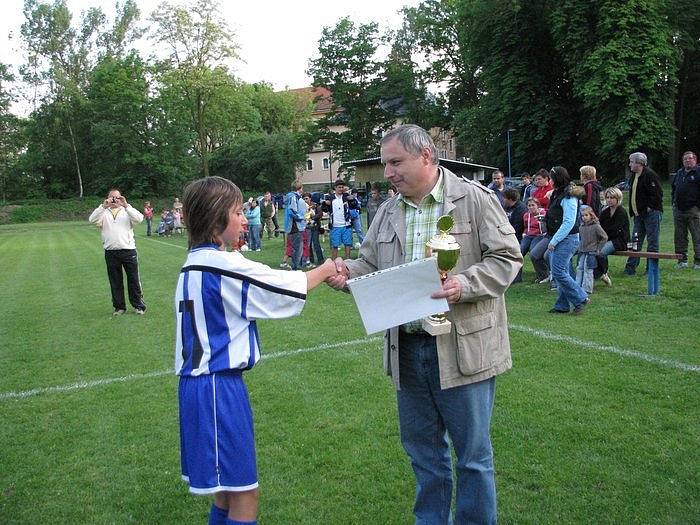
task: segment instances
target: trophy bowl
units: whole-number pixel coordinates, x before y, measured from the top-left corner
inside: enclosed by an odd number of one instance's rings
[[[437,256],[437,264],[441,280],[443,283],[447,278],[448,273],[456,267],[460,252],[460,245],[453,236],[449,234],[454,226],[454,219],[448,215],[444,215],[439,218],[437,222],[438,233],[431,238],[426,244],[432,254]],[[422,320],[422,326],[425,331],[432,335],[442,335],[451,332],[451,323],[447,320],[445,312],[427,317]]]

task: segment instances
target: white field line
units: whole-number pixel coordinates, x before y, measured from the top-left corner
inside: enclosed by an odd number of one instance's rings
[[[526,326],[510,324],[509,329],[520,332],[526,333],[544,339],[569,343],[578,346],[614,354],[624,357],[636,359],[663,366],[691,372],[700,372],[700,366],[690,364],[669,359],[660,358],[656,356],[635,351],[627,350],[608,345],[601,345],[593,342],[587,341],[564,335],[557,334],[535,329]]]
[[[146,242],[154,242],[159,243],[164,245],[181,249],[187,250],[187,247],[182,245],[174,244],[166,242],[156,239],[152,238],[150,239],[146,236],[138,236],[138,238],[149,239],[145,241]]]
[[[173,375],[174,375],[174,370],[168,370],[137,374],[131,374],[120,377],[82,382],[67,385],[48,387],[43,387],[25,391],[0,393],[0,401],[11,399],[21,399],[41,394],[62,393],[92,388],[115,383]],[[277,358],[287,357],[299,354],[339,348],[367,343],[381,342],[381,338],[373,337],[375,338],[365,338],[329,344],[324,344],[313,347],[303,348],[287,351],[280,351],[262,355],[260,360],[265,360]]]
[[[509,329],[531,335],[543,339],[564,342],[572,345],[618,355],[624,357],[645,361],[653,364],[691,372],[700,372],[700,366],[662,358],[640,352],[621,349],[613,346],[601,345],[591,342],[564,335],[556,334],[520,325],[510,325]],[[173,370],[171,370],[129,375],[115,378],[111,378],[51,387],[43,387],[25,391],[0,393],[0,401],[11,399],[21,399],[37,395],[51,393],[61,393],[90,388],[121,382],[165,376],[173,374]],[[324,344],[312,347],[263,354],[260,360],[286,357],[306,353],[339,348],[372,342],[379,342],[383,338],[373,337],[335,343]]]

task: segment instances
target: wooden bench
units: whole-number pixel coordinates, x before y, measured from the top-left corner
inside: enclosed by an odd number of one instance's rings
[[[640,258],[646,258],[648,261],[648,269],[647,273],[648,285],[648,296],[657,295],[660,291],[660,273],[658,263],[659,259],[668,259],[679,260],[683,258],[680,254],[659,252],[637,251],[626,250],[624,251],[617,251],[610,255]]]

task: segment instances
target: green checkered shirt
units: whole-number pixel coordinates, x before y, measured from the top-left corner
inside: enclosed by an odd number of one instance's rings
[[[437,233],[437,222],[443,211],[444,197],[444,187],[442,171],[440,169],[438,180],[430,193],[423,198],[419,205],[414,204],[413,202],[399,194],[398,200],[405,213],[406,234],[405,245],[405,263],[424,258],[428,255],[428,249],[426,245],[430,238]],[[405,331],[412,332],[421,330],[421,321],[419,320],[403,325]]]

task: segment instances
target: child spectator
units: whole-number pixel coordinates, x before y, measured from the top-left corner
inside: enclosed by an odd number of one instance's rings
[[[173,230],[183,236],[182,220],[181,209],[173,209],[172,213],[173,219]]]
[[[506,188],[503,192],[503,200],[502,204],[507,217],[510,223],[514,227],[516,237],[520,243],[524,230],[523,216],[527,208],[525,204],[521,201],[519,192],[513,188]],[[513,281],[513,283],[517,283],[522,282],[522,266]]]
[[[312,201],[309,202],[309,217],[307,220],[307,230],[309,231],[310,241],[309,261],[313,264],[317,262],[320,263],[325,259],[320,241],[320,235],[326,232],[322,225],[322,218],[323,214],[319,205]]]
[[[258,485],[252,414],[243,372],[252,368],[260,357],[259,337],[256,325],[257,319],[279,319],[299,315],[304,305],[308,291],[337,273],[331,260],[308,272],[283,272],[246,259],[240,252],[226,252],[224,247],[237,243],[246,220],[242,210],[242,196],[238,187],[229,180],[218,177],[207,177],[188,184],[183,197],[183,214],[187,218],[189,254],[180,274],[175,295],[176,325],[175,371],[179,378],[179,409],[182,476],[194,494],[214,495],[208,524],[257,523]]]
[[[248,222],[249,238],[250,243],[249,248],[254,251],[261,251],[261,237],[262,225],[260,211],[257,200],[250,198],[248,208],[245,212],[245,215]]]
[[[591,207],[596,217],[600,216],[602,205],[600,198],[602,187],[598,182],[596,176],[596,168],[592,166],[587,165],[580,168],[581,181],[584,183],[585,195],[582,200],[585,205]]]
[[[170,210],[164,210],[165,234],[166,237],[170,237],[174,229],[174,216]]]
[[[539,206],[539,202],[536,198],[532,197],[527,200],[527,210],[523,215],[524,233],[520,243],[521,252],[524,258],[527,253],[536,248],[539,243],[546,239],[545,217],[546,211]],[[538,281],[547,278],[543,269],[542,274],[536,276]],[[537,269],[533,262],[533,266],[537,274]]]
[[[157,226],[156,232],[159,236],[163,236],[166,234],[165,213],[166,212],[162,212],[161,215],[159,222]]]
[[[593,292],[594,284],[593,270],[597,267],[596,257],[607,241],[608,236],[600,225],[597,217],[591,207],[583,205],[581,208],[582,223],[579,228],[580,242],[578,261],[578,265],[576,273],[576,282],[589,294]]]
[[[147,229],[147,236],[151,236],[152,232],[152,222],[154,211],[149,201],[144,201],[144,209],[143,214],[146,221]]]

